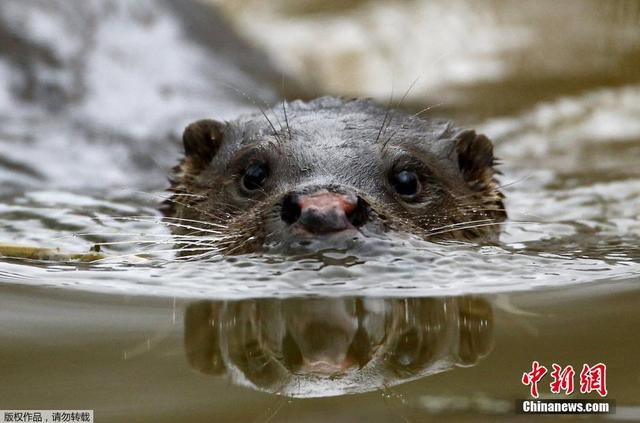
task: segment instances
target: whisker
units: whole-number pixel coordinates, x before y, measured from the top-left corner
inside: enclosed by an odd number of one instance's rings
[[[97,263],[114,260],[128,258],[132,257],[141,258],[145,258],[144,255],[153,255],[163,253],[176,253],[188,251],[209,251],[217,249],[213,246],[201,247],[177,248],[169,249],[153,250],[149,250],[141,252],[132,253],[105,257],[94,261],[91,263]]]
[[[419,75],[410,85],[395,108],[397,109],[401,108],[403,104],[409,93],[421,77]],[[396,129],[388,139],[383,144],[382,149],[383,151],[386,147],[386,146],[393,136],[397,133],[399,129]],[[392,117],[391,119],[390,117],[389,124],[391,124]],[[378,141],[376,138],[376,142]]]
[[[183,238],[178,238],[179,242],[173,239],[161,240],[143,240],[137,239],[135,240],[121,241],[99,242],[95,245],[102,246],[127,245],[136,244],[145,245],[143,244],[151,245],[176,244],[185,243],[198,245],[205,244],[208,242],[216,242],[224,239],[224,237],[220,238],[198,237],[199,238],[189,237]]]
[[[389,116],[391,110],[391,106],[393,99],[393,86],[392,89],[389,100],[387,105],[385,114],[383,120],[383,121],[380,127],[376,138],[374,142],[376,144],[379,140],[386,123],[387,119]]]
[[[507,187],[512,186],[516,184],[524,181],[532,177],[534,175],[531,173],[528,174],[522,177],[508,183],[499,185],[498,184],[497,189],[501,189]]]
[[[431,229],[431,231],[439,231],[443,229],[452,228],[456,228],[460,226],[473,224],[480,223],[493,222],[496,220],[494,219],[489,218],[485,219],[482,219],[455,223],[446,225]]]
[[[115,217],[112,219],[116,220],[129,221],[145,223],[153,223],[170,226],[171,227],[193,230],[197,232],[202,232],[212,234],[219,234],[220,231],[213,230],[179,223],[163,221],[160,217],[158,220],[140,219],[124,217]]]
[[[290,141],[292,137],[291,135],[291,132],[288,119],[286,106],[285,104],[285,100],[283,99],[282,103],[284,116],[287,130],[289,139]]]
[[[121,220],[122,218],[137,219],[141,219],[140,221],[151,223],[168,223],[166,221],[171,221],[184,222],[195,223],[224,229],[228,226],[213,222],[198,220],[183,218],[153,215],[135,215],[127,216],[105,215],[102,214],[98,216],[94,216],[100,219],[107,217],[116,220]]]
[[[540,222],[520,221],[501,221],[499,222],[492,222],[474,225],[456,227],[451,229],[447,229],[443,231],[433,232],[428,232],[427,236],[439,235],[447,233],[472,229],[483,227],[496,226],[511,224],[533,224],[537,225],[544,224]]]
[[[439,107],[443,105],[445,103],[437,103],[435,104],[434,104],[424,108],[410,116],[408,117],[411,118],[416,118],[420,116],[420,115],[437,107]]]
[[[169,240],[184,238],[188,239],[193,237],[187,235],[159,234],[151,234],[129,233],[120,233],[98,232],[91,233],[79,233],[71,235],[67,235],[59,237],[52,238],[53,241],[59,240],[82,237],[86,236],[101,237],[136,237],[143,240],[146,238],[156,238],[156,240],[162,240],[164,239]],[[95,244],[104,244],[112,241],[99,241]],[[126,241],[129,242],[135,242],[133,241]]]
[[[131,192],[135,192],[134,193],[146,195],[155,199],[166,200],[171,196],[171,194],[166,192],[160,193],[154,193],[146,191],[136,190],[131,190]],[[207,196],[201,194],[185,193],[180,193],[181,196],[196,197],[205,197]]]
[[[273,131],[273,135],[282,143],[281,139],[278,132],[272,122],[267,115],[264,109],[258,105],[255,99],[236,87],[230,84],[226,83],[222,81],[217,81],[217,82],[241,95],[246,99],[250,101],[260,111],[263,116],[267,121]],[[269,106],[264,100],[260,99],[268,110]],[[278,122],[280,126],[282,131],[282,123]]]
[[[203,210],[196,207],[191,204],[181,202],[175,199],[175,196],[165,200],[182,206],[188,209],[191,209],[203,214],[206,216],[211,218],[215,220],[216,216],[212,215],[209,211]],[[175,195],[179,197],[182,194],[177,194]]]
[[[177,259],[181,261],[188,262],[200,261],[207,258],[218,257],[223,257],[223,255],[218,251],[213,249],[210,251],[208,251],[201,253],[179,257]]]
[[[292,140],[288,117],[287,115],[286,102],[284,98],[282,100],[282,105],[284,117],[288,134],[289,140]],[[284,86],[285,82],[284,73],[282,75],[282,91],[284,94]]]
[[[532,176],[532,174],[527,174],[527,175],[507,183],[503,184],[499,184],[494,187],[498,190],[507,187],[512,186],[518,183],[520,183],[524,181]],[[482,197],[482,193],[477,192],[473,192],[468,194],[462,195],[458,195],[452,194],[453,197],[457,199],[462,199],[474,196]]]

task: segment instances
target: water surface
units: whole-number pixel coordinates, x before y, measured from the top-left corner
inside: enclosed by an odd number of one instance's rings
[[[419,96],[426,87],[437,87],[444,105],[429,113],[459,119],[492,137],[502,164],[502,183],[510,218],[497,245],[425,242],[409,238],[371,244],[366,251],[326,251],[301,257],[249,256],[176,260],[169,231],[156,210],[165,193],[167,170],[178,161],[180,132],[186,123],[204,117],[225,119],[277,100],[283,88],[276,65],[254,66],[268,60],[240,39],[222,40],[220,33],[207,32],[220,17],[216,11],[205,20],[202,10],[142,2],[136,7],[112,0],[75,9],[56,3],[6,1],[0,8],[0,242],[56,248],[66,252],[89,252],[97,243],[109,258],[92,264],[61,260],[0,259],[0,366],[2,373],[0,408],[95,409],[99,421],[423,421],[428,417],[462,421],[514,419],[514,400],[529,394],[519,380],[534,360],[574,365],[607,363],[609,396],[619,407],[612,419],[640,420],[638,352],[640,253],[640,94],[634,58],[640,38],[632,16],[593,7],[582,10],[583,20],[601,16],[602,26],[581,32],[571,23],[567,40],[549,48],[555,64],[530,68],[515,60],[529,51],[540,52],[541,30],[528,30],[526,38],[515,37],[513,30],[526,24],[496,2],[500,26],[480,29],[505,35],[490,37],[492,49],[483,52],[504,70],[487,78],[488,67],[461,66],[475,61],[464,49],[450,48],[452,57],[442,69],[465,68],[470,78],[442,81],[440,72],[421,74],[425,81],[403,106],[416,110],[435,105],[433,96]],[[300,95],[322,94],[340,87],[321,78],[312,87],[292,62],[293,46],[278,58],[271,43],[272,60],[285,68],[290,91],[296,78],[305,82]],[[304,377],[316,360],[372,368],[345,378]],[[370,91],[365,87],[380,87],[380,76],[359,74],[360,94],[378,94],[383,103],[392,90]],[[617,41],[605,60],[599,47],[587,53],[582,46],[604,34]],[[464,22],[466,11],[437,2],[427,15],[439,12]],[[408,10],[397,4],[376,18],[396,22]],[[301,31],[317,31],[318,16],[302,11]],[[562,53],[582,51],[583,70]],[[317,56],[334,58],[327,65],[339,70],[341,61],[318,47]],[[532,10],[543,27],[556,21]],[[450,30],[435,24],[431,30],[445,38]],[[213,322],[246,322],[246,326],[214,326]],[[420,73],[402,60],[403,74]],[[379,52],[373,49],[368,57],[374,64]],[[338,48],[337,41],[327,40],[327,48]],[[279,40],[278,28],[266,40]],[[385,78],[386,88],[400,83]],[[227,18],[236,23],[240,10]]]

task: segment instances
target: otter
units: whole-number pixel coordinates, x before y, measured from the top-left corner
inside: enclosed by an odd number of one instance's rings
[[[493,348],[494,316],[492,304],[481,297],[462,296],[458,297],[413,298],[268,298],[241,300],[193,302],[186,308],[184,320],[184,344],[187,359],[192,368],[206,375],[228,378],[233,383],[261,391],[302,398],[332,396],[367,392],[419,379],[458,367],[472,367],[489,354]]]
[[[224,122],[208,119],[196,121],[186,128],[183,135],[184,157],[170,176],[170,195],[161,208],[180,246],[195,245],[198,252],[208,246],[225,255],[252,253],[280,247],[289,248],[322,244],[348,246],[352,242],[393,233],[412,235],[424,239],[483,240],[496,241],[507,215],[497,180],[496,160],[491,140],[473,130],[459,128],[448,121],[429,118],[382,106],[369,99],[346,99],[323,97],[307,102],[298,100]]]

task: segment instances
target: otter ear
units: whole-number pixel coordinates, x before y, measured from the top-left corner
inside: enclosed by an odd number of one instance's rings
[[[224,124],[214,120],[206,119],[194,122],[187,126],[183,134],[183,142],[186,157],[195,160],[202,165],[209,164],[218,150],[223,137],[223,130]]]
[[[494,171],[493,166],[495,162],[493,151],[493,144],[487,137],[481,134],[479,136],[474,130],[463,130],[455,135],[456,148],[458,166],[465,180],[472,186],[485,182],[493,177]]]

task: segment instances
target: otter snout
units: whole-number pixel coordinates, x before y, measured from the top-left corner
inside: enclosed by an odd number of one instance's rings
[[[293,228],[317,235],[334,233],[359,227],[366,221],[366,208],[363,201],[353,193],[341,193],[333,192],[323,189],[315,192],[302,194],[292,192],[283,199],[281,216],[282,220]]]

